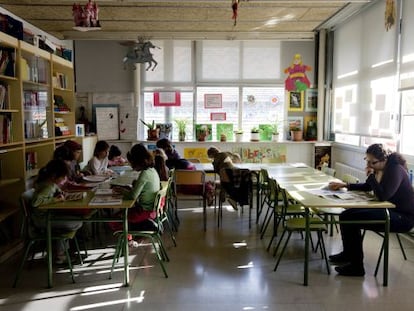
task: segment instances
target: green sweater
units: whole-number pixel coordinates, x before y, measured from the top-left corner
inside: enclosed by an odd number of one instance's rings
[[[148,168],[148,169],[141,171],[138,179],[133,182],[133,187],[130,192],[129,192],[124,195],[124,199],[131,200],[136,199],[136,205],[138,205],[144,210],[148,211],[152,211],[157,192],[160,190],[160,180],[157,171],[153,168]]]

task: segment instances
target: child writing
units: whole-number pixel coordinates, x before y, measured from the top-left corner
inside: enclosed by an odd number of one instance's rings
[[[38,209],[39,206],[49,204],[55,202],[59,202],[65,200],[62,192],[58,185],[64,182],[69,172],[67,164],[61,160],[51,160],[46,166],[40,169],[38,177],[35,183],[32,204],[33,209],[32,214],[32,219],[36,227],[41,228],[46,228],[47,222],[47,211]],[[75,231],[82,227],[82,221],[72,220],[68,220],[66,221],[52,222],[52,230],[65,231]],[[57,246],[57,251],[56,258],[57,262],[63,261],[66,257],[64,255],[65,246],[61,242]],[[65,214],[61,212],[60,216],[64,218]]]
[[[112,175],[113,171],[108,168],[109,161],[108,156],[109,151],[110,147],[106,141],[101,140],[96,143],[94,151],[94,155],[92,159],[90,159],[87,165],[84,170],[87,173],[94,175]]]
[[[108,160],[109,166],[121,166],[125,165],[127,161],[122,157],[122,153],[120,149],[115,145],[111,145],[110,150],[109,148]]]

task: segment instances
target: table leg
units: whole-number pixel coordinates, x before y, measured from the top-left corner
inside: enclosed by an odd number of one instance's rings
[[[123,226],[124,230],[123,232],[124,236],[124,246],[123,244],[124,250],[124,286],[129,286],[129,261],[128,257],[129,253],[128,242],[128,210],[126,207],[124,210]]]
[[[306,222],[305,231],[305,251],[304,270],[304,284],[302,285],[307,286],[308,284],[308,272],[309,254],[310,234],[310,228],[309,209],[307,208],[305,208],[305,224]]]
[[[385,209],[385,221],[384,242],[384,252],[383,273],[383,286],[387,287],[388,283],[388,273],[389,253],[389,240],[390,222],[389,213],[388,209]]]
[[[53,286],[53,282],[52,278],[53,268],[52,263],[53,265],[52,246],[52,239],[51,218],[51,214],[48,210],[47,215],[47,222],[46,220],[47,228],[47,233],[46,231],[47,237],[47,256],[48,284],[48,288],[52,288]]]

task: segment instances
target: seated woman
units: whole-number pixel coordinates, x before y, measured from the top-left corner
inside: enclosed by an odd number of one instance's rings
[[[134,207],[128,212],[128,216],[129,228],[132,230],[151,230],[154,228],[154,224],[151,220],[156,218],[156,211],[154,211],[154,203],[157,193],[160,189],[160,179],[157,172],[154,167],[154,159],[152,153],[148,151],[146,147],[142,144],[135,144],[127,155],[128,160],[134,170],[140,172],[138,179],[133,182],[133,187],[129,190],[122,187],[115,187],[114,191],[123,194],[124,199],[132,200],[136,200]],[[123,227],[118,223],[111,223],[111,228],[114,230],[119,230]]]
[[[109,144],[105,141],[101,140],[96,143],[94,151],[94,156],[89,161],[87,165],[84,169],[84,173],[92,175],[112,175],[114,172],[107,167],[109,162],[108,158],[109,148],[110,150]]]
[[[122,166],[126,164],[127,162],[127,160],[122,157],[122,153],[120,149],[115,145],[111,145],[108,156],[108,165],[111,166]]]
[[[331,182],[328,187],[332,190],[336,190],[345,187],[349,190],[373,191],[378,200],[383,201],[388,201],[394,204],[395,208],[389,209],[390,223],[390,232],[407,232],[414,227],[414,191],[408,176],[406,160],[400,154],[395,152],[391,153],[383,148],[382,144],[373,144],[368,147],[366,151],[366,169],[367,178],[364,183],[351,184],[340,182]],[[366,229],[380,232],[384,231],[384,224],[372,224],[362,223],[346,224],[341,224],[341,234],[343,245],[343,251],[329,257],[330,261],[338,265],[335,269],[340,275],[349,276],[363,276],[365,273],[363,261],[364,256],[363,251],[363,237],[361,233],[361,229]],[[385,213],[383,209],[364,208],[346,209],[339,217],[340,221],[345,221],[380,220],[385,218]]]
[[[195,168],[194,164],[183,158],[180,155],[174,148],[170,140],[166,138],[161,138],[163,139],[158,140],[156,144],[157,148],[159,148],[163,149],[168,158],[166,162],[167,167],[170,169],[174,168],[178,169],[195,170]]]
[[[61,201],[65,200],[59,185],[63,183],[68,175],[69,171],[67,164],[61,160],[51,160],[46,166],[40,169],[39,174],[34,187],[35,191],[32,200],[32,204],[33,210],[32,214],[34,225],[39,228],[46,228],[47,222],[47,211],[38,209],[39,206]],[[62,221],[52,222],[52,230],[65,231],[75,231],[82,227],[82,221],[74,220],[68,220],[66,221]],[[61,243],[57,245],[56,259],[57,263],[62,262],[67,258],[64,254],[65,245]],[[63,217],[72,215],[67,211],[61,211],[60,216]]]

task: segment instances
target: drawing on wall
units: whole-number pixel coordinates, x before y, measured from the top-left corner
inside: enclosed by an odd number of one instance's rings
[[[196,135],[197,141],[207,141],[205,140],[211,141],[212,139],[212,125],[210,124],[196,124],[195,131],[196,129]]]
[[[305,111],[310,112],[316,112],[317,110],[317,89],[307,89],[306,91],[305,110]]]
[[[118,105],[114,104],[106,105],[101,105],[97,104],[93,106],[93,120],[96,125],[96,129],[99,140],[119,140],[119,110]]]
[[[248,163],[261,163],[263,158],[266,158],[268,162],[281,163],[286,162],[286,156],[287,152],[286,145],[277,145],[270,147],[262,147],[253,149],[249,148],[242,148],[241,153],[242,161]],[[231,152],[240,152],[240,149],[236,148]]]
[[[207,148],[184,148],[184,158],[190,159],[192,158],[194,158],[201,159],[199,160],[203,163],[207,163],[211,162],[207,155]]]
[[[291,111],[303,111],[304,94],[303,90],[302,92],[288,92],[287,100],[288,102],[288,110]]]
[[[222,136],[220,135],[225,135],[227,141],[232,140],[233,140],[233,135],[234,131],[233,128],[233,124],[226,124],[218,123],[216,126],[216,137],[217,141],[221,141],[222,140]]]

